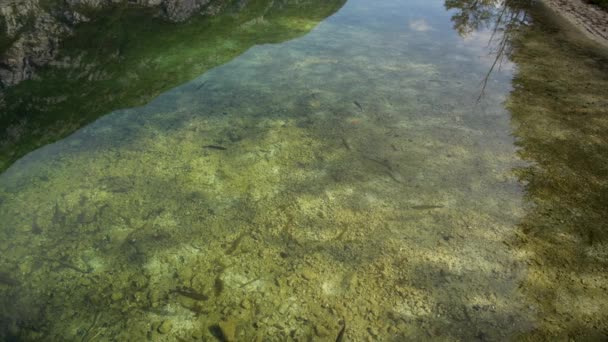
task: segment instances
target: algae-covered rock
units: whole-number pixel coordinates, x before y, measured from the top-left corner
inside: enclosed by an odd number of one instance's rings
[[[231,319],[230,320],[219,322],[218,325],[219,329],[221,333],[221,337],[223,341],[228,342],[236,341],[236,331],[237,325],[235,320]]]
[[[157,307],[161,298],[161,296],[160,292],[156,290],[152,290],[151,292],[150,290],[149,297],[150,303],[152,307]]]
[[[113,293],[112,293],[111,297],[112,301],[119,301],[119,300],[123,299],[123,294],[120,292],[115,292]]]
[[[318,277],[317,276],[313,270],[309,268],[307,268],[303,270],[301,274],[304,279],[309,281],[314,279]]]
[[[157,329],[158,332],[162,334],[166,334],[170,332],[173,326],[173,325],[172,321],[168,320],[166,320],[162,322]]]
[[[320,324],[318,324],[314,326],[314,328],[315,334],[319,337],[323,338],[329,336],[330,334],[330,332],[327,327],[324,326]]]
[[[240,304],[243,309],[250,309],[251,307],[251,303],[248,299],[244,299],[241,303],[242,304]]]

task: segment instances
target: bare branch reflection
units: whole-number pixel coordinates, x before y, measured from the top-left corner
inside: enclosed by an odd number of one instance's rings
[[[510,56],[512,49],[511,43],[513,38],[514,32],[523,25],[526,25],[530,19],[525,9],[529,6],[530,0],[446,0],[444,5],[447,10],[456,10],[451,19],[454,25],[454,30],[463,37],[469,36],[475,32],[486,30],[491,30],[491,34],[488,42],[488,47],[491,54],[495,56],[494,60],[485,76],[481,82],[481,90],[477,102],[483,98],[490,76],[497,67],[500,68],[504,61]]]

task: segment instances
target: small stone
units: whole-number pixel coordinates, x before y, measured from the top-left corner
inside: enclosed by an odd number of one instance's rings
[[[196,340],[201,340],[203,337],[203,331],[200,329],[195,329],[192,333],[192,338]]]
[[[190,308],[194,306],[196,303],[197,302],[193,299],[183,296],[179,296],[179,297],[177,300],[180,305],[186,308]]]
[[[163,334],[167,334],[172,328],[172,322],[169,320],[165,320],[159,325],[158,329],[157,329],[159,333]]]
[[[311,280],[315,278],[316,276],[315,274],[312,270],[308,269],[304,269],[301,274],[303,278],[307,280]]]
[[[236,321],[231,319],[232,320],[224,321],[223,321],[217,324],[222,334],[223,340],[227,342],[232,342],[236,341]]]
[[[157,307],[159,303],[160,297],[160,293],[154,290],[149,293],[150,304],[151,302],[152,307]]]
[[[111,297],[112,301],[118,301],[122,299],[123,298],[123,294],[120,292],[115,292],[113,293],[112,293]]]
[[[192,269],[188,267],[183,267],[179,272],[179,276],[183,281],[188,282],[192,279],[193,275]]]
[[[327,328],[322,325],[317,324],[317,325],[314,326],[315,333],[317,336],[322,338],[325,337],[329,336],[330,332]]]
[[[146,301],[146,294],[144,292],[138,291],[134,293],[134,297],[137,302],[142,302]]]
[[[249,309],[251,306],[251,302],[250,304],[249,300],[245,299],[241,302],[241,307],[244,309]]]

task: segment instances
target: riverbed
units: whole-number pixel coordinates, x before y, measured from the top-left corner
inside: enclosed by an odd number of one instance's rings
[[[608,332],[608,139],[608,54],[538,3],[450,1],[379,1],[349,0],[320,20],[294,17],[294,11],[269,12],[215,37],[214,44],[234,53],[187,80],[171,76],[171,89],[156,86],[153,98],[81,121],[73,131],[25,154],[0,174],[0,336],[6,339],[82,341],[309,340],[342,341],[603,340]],[[90,110],[116,105],[112,86],[137,94],[127,80],[156,79],[154,59],[162,72],[182,66],[179,50],[154,50],[141,70],[102,79],[111,91]],[[264,33],[292,30],[298,34],[264,42]],[[185,58],[196,65],[195,52]],[[74,110],[87,111],[86,101]]]

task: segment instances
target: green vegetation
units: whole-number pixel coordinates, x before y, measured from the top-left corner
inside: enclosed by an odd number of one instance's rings
[[[48,67],[40,71],[38,79],[26,81],[5,90],[4,104],[0,103],[0,127],[5,127],[0,134],[0,171],[24,154],[40,146],[56,141],[102,115],[117,109],[143,105],[161,93],[194,78],[209,69],[229,61],[256,44],[275,43],[295,38],[309,31],[321,20],[339,9],[345,0],[322,2],[315,1],[285,6],[276,5],[266,0],[250,1],[242,8],[227,6],[220,15],[211,18],[198,16],[185,23],[177,24],[164,21],[155,16],[153,10],[135,9],[128,6],[116,6],[96,14],[93,21],[77,27],[75,35],[64,42],[59,59],[62,66]]]

